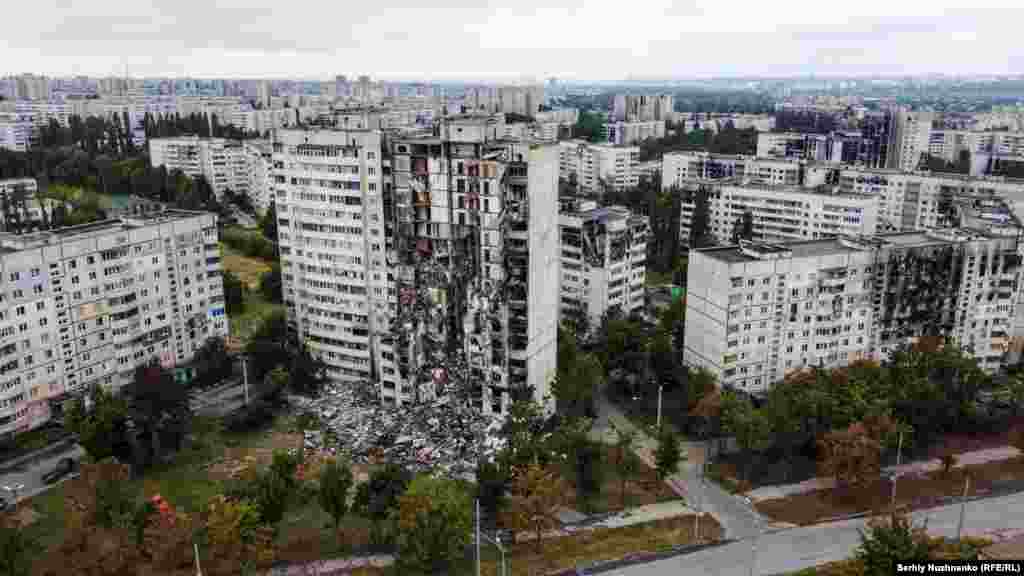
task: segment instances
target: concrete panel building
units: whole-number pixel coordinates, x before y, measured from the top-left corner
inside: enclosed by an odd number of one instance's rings
[[[153,167],[166,166],[169,172],[176,169],[191,177],[204,176],[219,199],[227,188],[238,194],[247,194],[249,183],[247,156],[241,142],[218,138],[201,138],[197,136],[149,139],[150,162]]]
[[[871,195],[787,186],[759,184],[735,179],[722,180],[685,184],[681,190],[680,237],[684,243],[688,242],[699,195],[707,196],[709,233],[721,244],[729,244],[747,212],[752,215],[754,240],[768,242],[821,238],[833,235],[868,235],[878,232],[878,204]]]
[[[148,218],[113,220],[25,235],[0,234],[0,269],[5,280],[0,295],[0,382],[0,435],[23,431],[46,423],[67,397],[85,392],[95,385],[117,390],[132,380],[135,367],[157,357],[166,368],[186,364],[207,338],[228,335],[215,215],[172,210]]]
[[[685,363],[710,369],[724,386],[760,393],[792,371],[814,366],[839,367],[860,359],[884,360],[899,345],[910,343],[923,336],[942,336],[953,339],[976,357],[983,370],[995,371],[1008,351],[1019,294],[1015,284],[1021,260],[1017,236],[962,229],[880,235],[867,238],[838,238],[779,244],[753,243],[691,251],[689,256]]]
[[[560,215],[561,235],[561,264],[562,268],[560,313],[562,321],[577,321],[585,315],[591,326],[597,326],[602,316],[615,307],[625,314],[643,310],[645,300],[646,254],[649,229],[647,218],[632,214],[628,208],[616,206],[598,208],[594,201],[586,201]]]
[[[639,146],[616,146],[597,144],[576,140],[559,142],[559,177],[565,181],[576,182],[581,192],[589,194],[600,194],[606,188],[619,190],[637,186],[639,182]]]

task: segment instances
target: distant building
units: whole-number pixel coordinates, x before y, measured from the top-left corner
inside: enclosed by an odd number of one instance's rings
[[[923,156],[929,152],[930,134],[935,113],[923,111],[910,111],[903,109],[898,109],[893,112],[893,128],[891,135],[890,155],[887,167],[910,171],[916,170],[920,164]]]
[[[649,139],[657,139],[664,138],[666,134],[666,125],[664,121],[630,122],[609,122],[604,125],[604,133],[608,143],[614,145],[635,145]]]
[[[639,146],[617,146],[589,143],[577,140],[559,141],[559,178],[568,182],[576,182],[580,192],[588,194],[601,194],[606,189],[620,190],[635,187],[639,182]]]
[[[191,177],[204,176],[219,200],[227,188],[238,194],[247,194],[249,185],[248,165],[245,151],[241,142],[218,138],[202,138],[195,136],[149,139],[150,162],[153,167],[165,166],[170,171],[176,169]]]
[[[667,189],[683,185],[686,181],[705,180],[713,180],[725,178],[736,178],[757,183],[776,185],[798,186],[803,184],[804,162],[797,160],[778,159],[748,156],[716,154],[702,151],[667,152],[662,156],[661,165],[662,188]]]
[[[647,238],[650,234],[647,218],[632,214],[628,208],[617,206],[598,208],[594,202],[587,201],[560,215],[561,241],[561,321],[576,321],[585,315],[592,326],[598,325],[603,314],[614,308],[626,314],[644,309]]]
[[[640,95],[618,94],[614,97],[612,121],[625,122],[644,122],[659,121],[663,123],[671,119],[673,112],[673,96],[664,94],[654,95]]]
[[[18,113],[10,112],[0,112],[0,148],[20,152],[24,152],[28,150],[31,145],[33,136],[33,127],[31,120]]]
[[[821,238],[836,235],[864,235],[878,233],[878,203],[875,197],[865,194],[837,192],[822,188],[816,189],[755,183],[735,178],[706,182],[684,184],[681,191],[680,238],[685,244],[689,241],[698,195],[705,194],[708,202],[708,232],[721,244],[732,243],[734,233],[742,224],[745,214],[750,213],[753,226],[753,240],[767,242]]]

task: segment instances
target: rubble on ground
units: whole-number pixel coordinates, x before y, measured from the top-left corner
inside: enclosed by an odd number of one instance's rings
[[[492,460],[504,443],[498,434],[502,421],[500,417],[486,416],[446,395],[431,402],[407,405],[397,408],[383,406],[367,392],[365,385],[340,383],[330,383],[316,399],[293,398],[297,408],[315,413],[337,438],[340,450],[349,454],[355,463],[364,464],[383,460],[398,463],[415,472],[439,472],[447,476],[474,479],[478,459]],[[307,450],[332,450],[332,446],[325,446],[321,431],[305,431],[304,445]]]

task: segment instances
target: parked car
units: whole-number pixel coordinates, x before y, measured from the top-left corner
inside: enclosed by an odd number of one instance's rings
[[[52,470],[44,475],[42,479],[45,484],[51,484],[56,482],[70,474],[75,470],[77,464],[73,458],[62,458]]]

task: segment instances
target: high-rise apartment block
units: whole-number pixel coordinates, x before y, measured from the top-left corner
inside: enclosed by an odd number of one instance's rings
[[[249,185],[248,160],[242,143],[221,138],[201,138],[197,136],[149,139],[150,162],[153,167],[165,166],[169,171],[177,169],[192,177],[204,176],[219,199],[227,188],[238,194],[247,194]]]
[[[734,178],[686,184],[678,192],[681,196],[680,237],[684,243],[689,240],[696,210],[702,196],[706,199],[708,232],[721,244],[732,243],[747,214],[752,221],[753,240],[769,242],[820,238],[840,234],[856,235],[873,234],[878,231],[878,205],[875,198],[867,194],[847,193],[823,188],[811,189],[792,186],[763,184]]]
[[[649,227],[647,218],[632,214],[629,209],[621,206],[599,207],[592,201],[585,201],[560,215],[561,235],[561,321],[578,321],[584,315],[592,327],[598,325],[602,316],[613,308],[627,314],[644,309],[645,300],[646,251]]]
[[[613,120],[624,122],[642,122],[659,121],[663,123],[671,119],[673,111],[673,95],[641,95],[619,94],[614,97],[613,108]]]
[[[606,140],[610,145],[634,145],[649,139],[657,139],[664,138],[666,134],[666,123],[660,120],[655,121],[633,122],[608,122],[603,128]]]
[[[897,347],[925,336],[941,336],[954,340],[977,358],[983,369],[994,371],[1009,351],[1020,299],[1017,284],[1021,259],[1018,230],[1004,233],[969,229],[950,229],[935,231],[906,232],[859,238],[844,237],[780,244],[744,243],[738,246],[693,250],[689,254],[685,363],[710,369],[724,386],[760,393],[791,371],[813,366],[838,367],[860,359],[883,360]]]
[[[804,162],[797,160],[789,160],[736,155],[713,154],[701,151],[666,152],[662,157],[661,166],[662,189],[668,189],[681,186],[686,182],[697,180],[713,180],[723,178],[737,178],[765,184],[796,186],[803,184]]]
[[[639,146],[617,146],[589,143],[577,140],[559,142],[559,177],[568,182],[575,181],[581,192],[589,194],[603,193],[607,189],[621,190],[637,186],[640,178],[639,163]]]
[[[515,394],[524,393],[548,403],[548,386],[555,373],[559,269],[557,189],[558,148],[502,141],[492,116],[462,116],[443,119],[429,135],[388,138],[373,129],[283,130],[275,135],[273,161],[286,306],[290,324],[311,349],[325,360],[333,378],[365,383],[378,389],[386,406],[432,399],[456,382],[468,388],[470,403],[485,412],[504,413]]]
[[[929,152],[930,134],[934,117],[933,112],[898,109],[893,112],[893,127],[891,134],[890,156],[887,167],[900,169],[904,171],[912,171],[917,169],[923,156]]]
[[[227,328],[216,220],[212,214],[171,210],[150,218],[105,221],[52,231],[20,235],[0,234],[0,262],[4,283],[0,295],[0,380],[4,381],[0,395],[0,434],[23,431],[45,423],[68,395],[79,394],[98,384],[115,390],[132,381],[134,368],[156,357],[166,368],[185,364],[208,337],[227,335]]]

